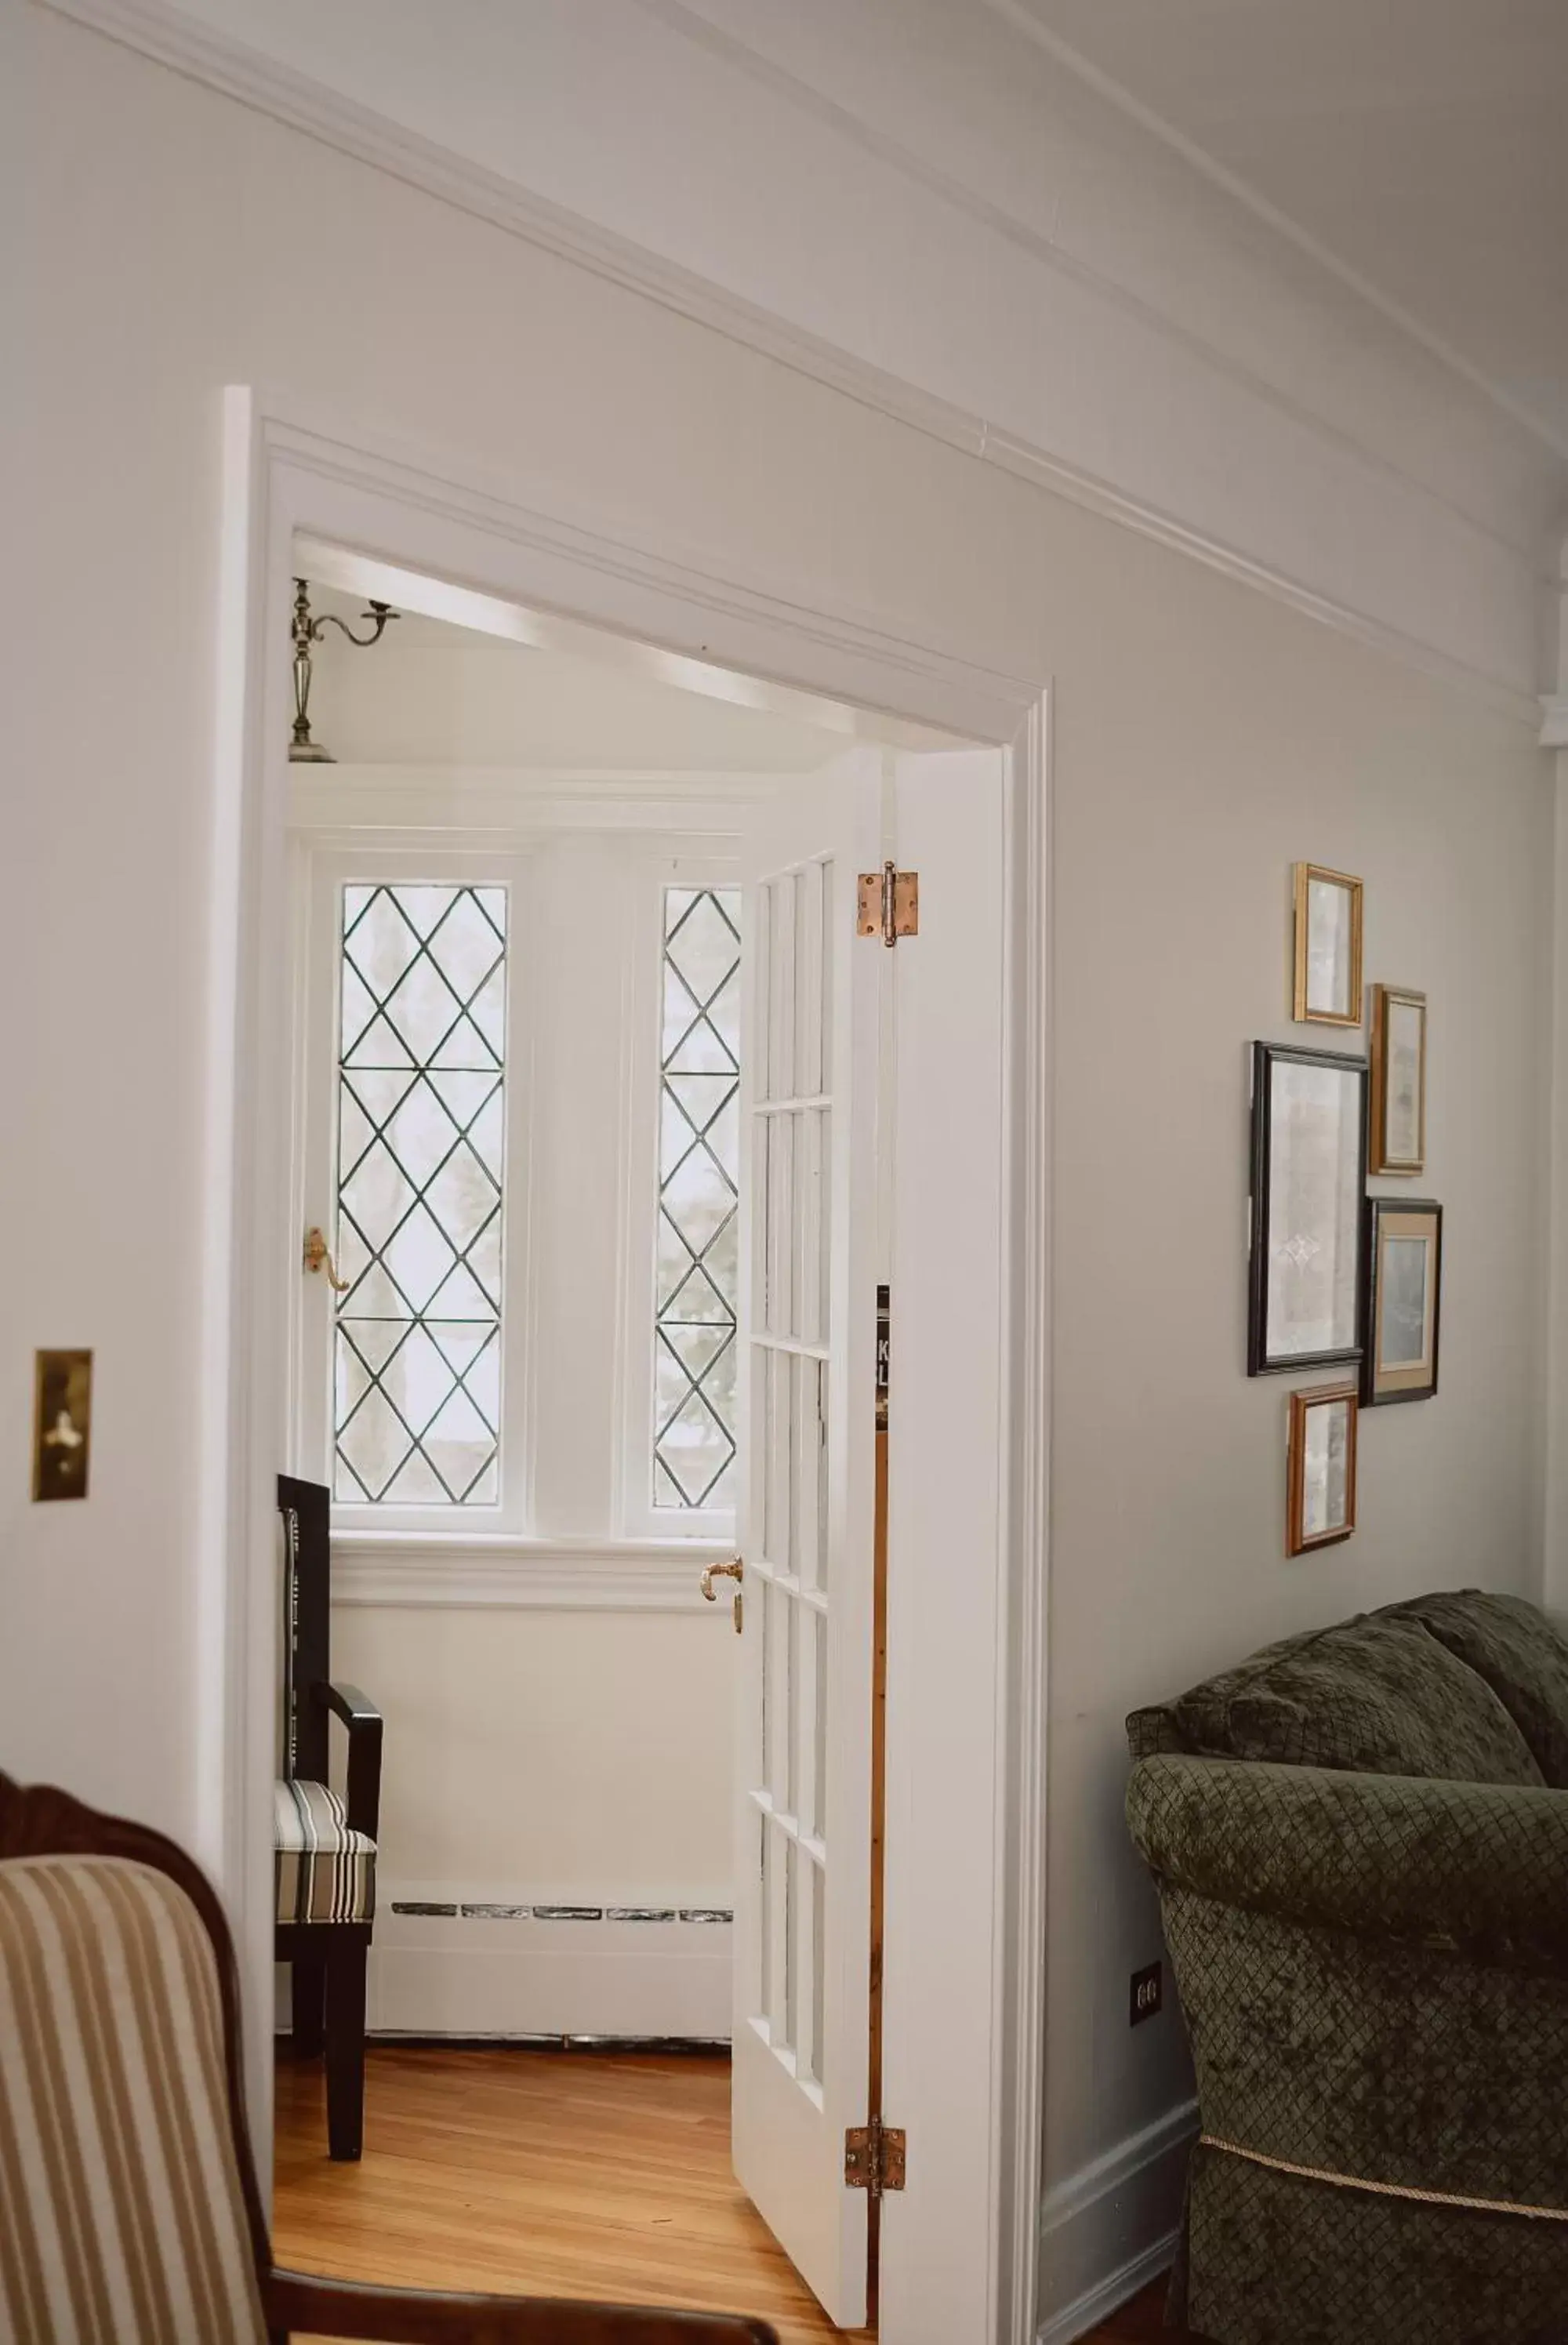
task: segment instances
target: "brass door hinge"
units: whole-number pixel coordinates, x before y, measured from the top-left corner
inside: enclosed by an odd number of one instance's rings
[[[918,872],[898,870],[891,858],[878,871],[858,875],[857,920],[856,934],[863,937],[881,936],[885,945],[891,949],[901,938],[918,934]]]
[[[887,2191],[902,2191],[905,2187],[906,2159],[906,2137],[904,2130],[885,2127],[880,2118],[873,2117],[868,2126],[845,2130],[845,2178],[846,2188],[866,2189],[875,2200]]]

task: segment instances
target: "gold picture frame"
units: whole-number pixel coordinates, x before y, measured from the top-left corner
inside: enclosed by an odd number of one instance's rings
[[[1442,1261],[1442,1207],[1436,1200],[1381,1196],[1367,1201],[1367,1335],[1362,1364],[1361,1400],[1363,1407],[1431,1399],[1438,1390]]]
[[[1348,1539],[1355,1531],[1357,1505],[1357,1452],[1360,1388],[1354,1381],[1293,1392],[1290,1397],[1287,1511],[1287,1555],[1292,1558]]]
[[[1359,1028],[1362,1021],[1362,942],[1363,884],[1354,876],[1300,861],[1294,867],[1294,939],[1292,1013],[1294,1020]]]
[[[1371,1108],[1369,1145],[1369,1171],[1372,1174],[1413,1178],[1425,1171],[1427,1032],[1427,996],[1412,989],[1379,984],[1372,988],[1371,1029]]]
[[[32,1497],[35,1502],[83,1498],[87,1497],[91,1440],[93,1355],[90,1350],[39,1350],[35,1355]]]

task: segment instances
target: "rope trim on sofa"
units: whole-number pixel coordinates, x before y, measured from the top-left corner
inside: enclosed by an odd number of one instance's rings
[[[1441,2191],[1352,2177],[1280,2159],[1205,2133],[1199,2136],[1199,2147],[1216,2150],[1281,2174],[1381,2197],[1474,2211],[1519,2216],[1533,2219],[1568,2223],[1568,2209]]]

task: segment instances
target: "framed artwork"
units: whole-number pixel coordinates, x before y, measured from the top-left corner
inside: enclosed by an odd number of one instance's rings
[[[1253,1045],[1252,1090],[1249,1374],[1253,1375],[1360,1361],[1362,1348],[1362,1221],[1368,1090],[1368,1065],[1359,1058],[1258,1042]]]
[[[1295,910],[1293,1018],[1298,1022],[1320,1022],[1359,1028],[1362,1018],[1362,882],[1358,878],[1306,862],[1294,866]]]
[[[1370,1406],[1430,1398],[1437,1390],[1441,1295],[1442,1208],[1434,1202],[1377,1198],[1368,1201],[1368,1306],[1361,1390],[1363,1405]]]
[[[1425,1169],[1426,1000],[1422,992],[1379,984],[1372,989],[1371,1050],[1371,1110],[1369,1170],[1373,1174],[1418,1175]]]
[[[32,1496],[35,1501],[82,1498],[87,1496],[92,1403],[92,1352],[85,1350],[39,1351],[35,1355],[35,1405]]]
[[[1288,1463],[1287,1553],[1292,1557],[1342,1541],[1353,1533],[1356,1522],[1358,1388],[1352,1382],[1292,1393],[1290,1399]]]

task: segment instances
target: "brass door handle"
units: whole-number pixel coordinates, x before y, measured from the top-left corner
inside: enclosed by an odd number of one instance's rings
[[[727,1562],[708,1565],[703,1568],[700,1584],[702,1595],[708,1602],[717,1602],[717,1597],[713,1583],[717,1578],[731,1578],[738,1583],[744,1579],[744,1558],[737,1556]]]

